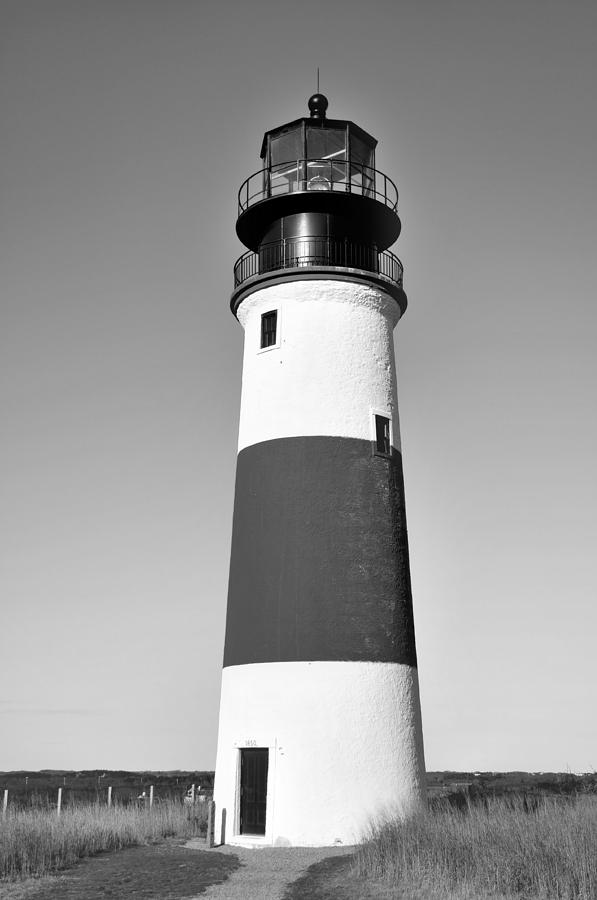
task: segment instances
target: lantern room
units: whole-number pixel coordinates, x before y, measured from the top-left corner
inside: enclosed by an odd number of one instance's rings
[[[327,120],[325,115],[328,103],[324,95],[316,94],[309,101],[311,117],[296,120],[266,133],[262,145],[261,156],[264,161],[264,172],[269,180],[271,194],[299,190],[330,190],[336,185],[362,186],[366,196],[374,189],[375,148],[377,140],[350,121]],[[285,165],[300,160],[304,165]]]
[[[387,249],[398,237],[401,227],[397,211],[398,193],[394,182],[375,168],[376,139],[351,121],[327,118],[328,99],[318,92],[308,100],[309,117],[302,117],[266,132],[261,147],[262,167],[245,181],[239,190],[237,232],[239,238],[250,251],[237,260],[232,308],[236,307],[245,282],[284,269],[347,269],[364,271],[392,284],[392,292],[403,310],[407,304],[402,288],[402,267],[399,260]]]

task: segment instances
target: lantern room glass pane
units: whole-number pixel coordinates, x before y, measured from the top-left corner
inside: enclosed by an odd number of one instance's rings
[[[356,188],[360,190],[364,196],[374,196],[375,192],[374,148],[351,132],[350,141],[350,152],[351,184]]]
[[[351,161],[360,165],[370,167],[374,167],[374,149],[368,144],[360,138],[351,133],[350,142],[350,153]]]
[[[296,160],[304,157],[304,151],[302,139],[302,129],[299,125],[299,127],[270,138],[270,165],[273,166],[283,163]]]
[[[346,160],[346,131],[343,129],[331,129],[319,127],[314,127],[307,125],[307,157],[310,159],[323,159]]]
[[[322,128],[307,125],[307,190],[329,190],[334,183],[345,182],[347,174],[346,168],[346,130]]]
[[[269,183],[269,190],[266,186],[270,196],[291,192],[300,188],[299,178],[300,172],[298,160],[304,158],[304,150],[302,128],[300,126],[275,136],[270,137],[270,168],[264,172],[264,176]]]

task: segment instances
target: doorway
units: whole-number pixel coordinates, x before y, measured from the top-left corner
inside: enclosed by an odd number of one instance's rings
[[[262,748],[256,749],[241,749],[240,784],[240,834],[265,835],[267,786],[268,764],[269,750]]]

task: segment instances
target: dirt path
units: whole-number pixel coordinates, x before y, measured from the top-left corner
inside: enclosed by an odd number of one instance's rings
[[[232,872],[224,883],[210,886],[200,900],[283,900],[291,884],[304,874],[309,867],[329,858],[349,855],[353,848],[348,847],[306,848],[271,848],[250,849],[228,846],[218,848],[218,852],[224,856],[237,858],[240,862],[240,866]],[[202,849],[199,842],[189,841],[186,846]],[[203,851],[203,855],[214,851]],[[303,897],[308,900],[308,894]]]
[[[407,893],[380,880],[359,877],[352,869],[352,848],[268,848],[253,850],[229,847],[207,850],[199,840],[187,841],[173,839],[160,844],[135,847],[100,855],[81,861],[62,874],[16,883],[0,882],[0,900],[451,900],[490,900],[489,894],[450,892],[445,890],[409,889]],[[492,896],[494,900],[508,900],[507,897]]]
[[[252,850],[228,846],[207,850],[202,840],[196,839],[185,842],[174,839],[158,844],[133,847],[84,859],[61,874],[15,883],[0,883],[0,900],[284,900],[291,885],[312,866],[323,861],[349,855],[352,848],[267,848]],[[309,896],[301,890],[301,898]]]
[[[358,877],[351,869],[352,847],[318,848],[267,848],[252,850],[227,846],[208,851],[201,839],[185,841],[173,839],[159,844],[133,847],[83,860],[61,874],[17,883],[0,883],[0,900],[405,900],[404,895],[387,885]],[[430,894],[411,892],[407,900],[430,900]]]

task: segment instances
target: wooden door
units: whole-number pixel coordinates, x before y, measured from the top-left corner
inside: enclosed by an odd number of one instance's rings
[[[241,749],[240,800],[240,834],[246,834],[265,835],[268,762],[269,749]]]

